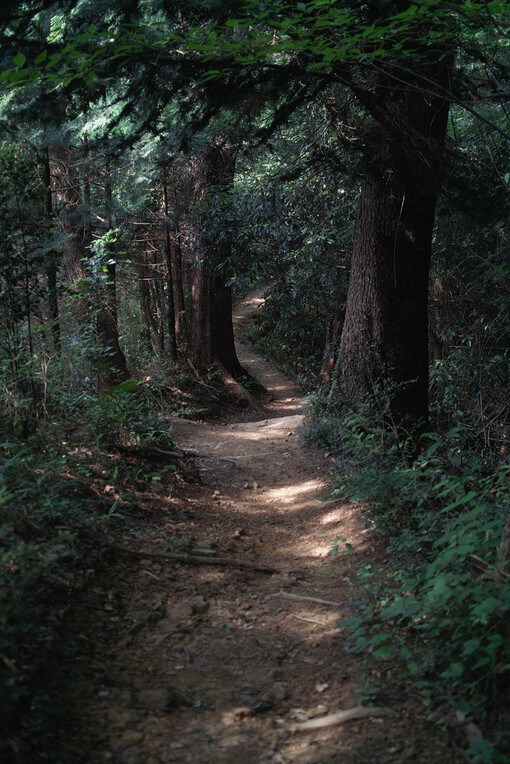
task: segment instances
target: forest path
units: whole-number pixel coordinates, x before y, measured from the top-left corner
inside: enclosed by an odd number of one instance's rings
[[[334,628],[337,619],[348,614],[345,605],[351,600],[353,571],[379,553],[359,521],[359,507],[338,502],[321,503],[328,460],[325,454],[302,445],[295,431],[302,422],[305,403],[295,385],[238,339],[240,360],[275,396],[257,421],[198,423],[175,418],[175,434],[180,447],[197,451],[201,485],[182,485],[178,496],[165,496],[165,486],[156,481],[146,502],[146,516],[123,535],[122,544],[136,550],[142,559],[117,565],[115,585],[106,593],[108,629],[95,646],[99,681],[96,705],[83,713],[83,734],[93,729],[93,749],[84,761],[123,764],[256,764],[358,764],[404,762],[453,762],[429,725],[416,720],[415,707],[385,698],[395,713],[389,718],[370,718],[316,731],[292,731],[296,722],[358,705],[352,692],[362,682],[356,660],[343,651],[343,632]],[[230,565],[187,565],[143,555],[169,551],[169,543],[174,551],[207,553],[273,567],[272,573]],[[238,326],[264,298],[260,290],[247,296],[236,308],[235,321]],[[337,536],[349,542],[351,552],[333,557],[328,554]]]

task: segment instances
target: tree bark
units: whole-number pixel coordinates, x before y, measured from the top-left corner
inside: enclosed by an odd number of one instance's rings
[[[54,350],[60,357],[61,353],[61,336],[58,297],[57,272],[57,252],[51,251],[48,255],[48,263],[46,268],[48,291],[48,311],[51,324],[51,330]],[[45,209],[48,229],[50,229],[54,218],[53,201],[53,194],[51,176],[51,169],[49,149],[47,147],[44,152],[44,163],[43,172],[45,191]]]
[[[192,287],[193,309],[192,332],[192,359],[196,366],[204,368],[217,361],[230,373],[234,376],[246,373],[238,360],[235,348],[232,321],[232,301],[231,290],[227,283],[225,263],[229,261],[231,253],[231,238],[227,233],[221,240],[205,230],[205,221],[200,221],[200,231],[195,228],[194,244],[195,248],[195,267]],[[195,159],[193,165],[193,174],[195,185],[195,206],[198,213],[214,189],[225,191],[233,181],[235,166],[235,160],[231,147],[214,140]]]
[[[339,367],[342,391],[349,403],[355,405],[368,395],[374,395],[393,423],[421,428],[425,426],[428,418],[428,283],[435,209],[440,185],[440,168],[448,115],[448,101],[443,95],[424,91],[421,81],[409,76],[398,88],[390,81],[382,82],[378,108],[374,113],[376,120],[366,156],[366,169],[354,238],[350,282],[339,359]],[[428,65],[425,75],[431,82],[440,83],[449,75],[448,61]]]
[[[140,302],[140,306],[143,328],[143,337],[147,350],[151,351],[155,349],[152,338],[152,330],[157,334],[158,328],[151,307],[149,280],[150,278],[148,264],[148,253],[145,249],[140,252],[138,262],[138,278]]]
[[[167,295],[168,328],[170,351],[170,358],[175,361],[178,357],[176,324],[175,295],[173,272],[172,242],[171,237],[169,217],[168,187],[166,177],[162,178],[162,195],[165,229],[165,244],[164,248],[165,252]]]
[[[106,265],[106,288],[104,298],[104,303],[97,311],[96,319],[97,333],[108,360],[103,360],[101,365],[100,386],[106,386],[118,384],[130,378],[125,357],[119,343],[115,256],[114,245],[109,245],[110,250]],[[106,212],[106,219],[108,230],[113,230],[114,226],[113,215],[113,199],[110,169],[107,169],[105,188]]]
[[[50,152],[50,159],[52,163],[52,174],[54,195],[59,222],[59,230],[67,236],[63,246],[63,264],[69,287],[76,298],[73,303],[74,311],[78,318],[83,318],[87,313],[87,308],[80,296],[82,292],[82,280],[86,278],[84,262],[91,255],[85,246],[91,242],[86,241],[84,222],[81,212],[81,193],[80,182],[72,149],[68,147],[51,147]]]

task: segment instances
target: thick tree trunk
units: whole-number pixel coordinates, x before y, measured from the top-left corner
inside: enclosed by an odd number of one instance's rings
[[[259,383],[241,366],[236,353],[232,320],[232,293],[229,285],[231,252],[232,242],[228,232],[214,233],[215,225],[219,231],[218,222],[211,218],[219,212],[212,205],[207,210],[207,202],[214,199],[214,191],[225,192],[234,181],[235,157],[230,147],[218,141],[213,141],[196,157],[192,165],[192,172],[194,180],[194,204],[196,212],[193,230],[194,269],[192,282],[191,351],[193,365],[203,372],[211,364],[222,372],[225,383],[230,386],[237,396],[255,404],[251,394],[241,386],[249,382],[251,391],[266,394],[267,390]]]
[[[339,360],[343,393],[352,405],[369,395],[374,394],[393,423],[425,426],[428,415],[428,282],[435,208],[439,189],[440,166],[448,113],[448,102],[444,97],[424,92],[420,85],[409,81],[396,90],[388,88],[383,110],[377,114],[378,119],[366,158],[366,170],[355,232],[348,297]],[[436,82],[448,72],[444,62],[428,73]]]
[[[236,353],[232,317],[232,291],[230,286],[226,285],[224,276],[220,273],[214,274],[214,283],[212,309],[212,337],[214,358],[237,379],[244,376],[250,376],[240,363]]]
[[[238,360],[235,348],[232,323],[232,301],[230,288],[226,286],[225,268],[223,264],[229,261],[231,250],[231,240],[227,234],[221,242],[216,237],[201,230],[195,232],[195,265],[192,289],[193,307],[192,330],[192,359],[197,367],[205,367],[217,361],[233,376],[245,373]],[[198,211],[202,207],[213,189],[226,190],[233,181],[235,166],[235,159],[231,148],[219,142],[211,142],[195,159],[193,169],[195,184],[195,204]],[[202,230],[207,225],[205,221],[200,224]]]

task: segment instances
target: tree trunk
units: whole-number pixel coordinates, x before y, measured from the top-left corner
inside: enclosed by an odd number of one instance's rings
[[[184,286],[182,262],[182,252],[180,242],[178,222],[175,222],[170,231],[170,247],[172,267],[174,292],[175,318],[175,329],[178,341],[181,347],[186,349],[188,344],[187,337],[185,315],[185,309]]]
[[[251,391],[264,395],[268,391],[240,364],[235,347],[232,317],[232,292],[229,284],[232,240],[228,232],[213,233],[218,223],[211,216],[219,214],[217,209],[210,208],[208,212],[209,218],[200,220],[200,212],[204,213],[204,206],[214,190],[226,191],[234,180],[235,158],[231,147],[214,140],[194,159],[193,168],[196,215],[194,242],[195,265],[192,286],[193,315],[192,320],[192,360],[197,368],[202,370],[214,363],[223,373],[225,380],[240,397],[254,402],[250,395],[241,385],[249,382]]]
[[[162,181],[162,195],[165,229],[165,252],[166,272],[167,294],[168,327],[170,351],[170,358],[175,361],[178,357],[177,343],[176,320],[174,280],[173,276],[172,249],[169,215],[168,190],[166,178],[165,176]]]
[[[212,307],[212,314],[211,318],[212,328],[213,355],[216,361],[237,379],[241,377],[250,377],[249,373],[242,367],[236,354],[232,316],[232,291],[230,286],[226,285],[224,276],[220,272],[214,274]]]
[[[125,357],[119,342],[116,279],[116,268],[114,244],[111,244],[106,264],[106,288],[104,298],[104,304],[99,307],[96,318],[97,332],[107,359],[101,365],[100,384],[108,386],[117,384],[130,378]],[[109,231],[114,228],[113,213],[111,175],[107,168],[105,189],[106,205],[106,220]]]
[[[48,291],[48,311],[51,324],[51,330],[54,350],[60,357],[61,353],[61,338],[57,280],[57,253],[52,250],[48,255],[48,263],[46,267]],[[48,147],[44,152],[44,164],[43,171],[45,191],[45,209],[48,229],[51,228],[54,217],[50,157]]]
[[[138,269],[138,278],[140,302],[140,306],[143,328],[143,336],[146,347],[149,351],[154,349],[151,330],[157,333],[157,329],[150,303],[149,272],[147,263],[148,257],[148,252],[144,250],[139,254]]]
[[[50,151],[50,159],[52,163],[52,173],[54,194],[59,220],[59,230],[67,236],[63,246],[63,262],[68,284],[76,299],[73,302],[74,312],[78,319],[83,319],[88,311],[84,300],[80,299],[82,292],[82,282],[86,277],[84,263],[91,253],[86,249],[87,241],[85,235],[84,221],[81,212],[81,195],[80,182],[72,149],[68,147],[53,147]]]
[[[225,269],[224,264],[229,261],[231,250],[231,240],[228,234],[221,240],[213,234],[203,232],[208,222],[204,221],[198,222],[199,232],[195,227],[195,265],[192,289],[193,308],[192,327],[192,360],[198,368],[206,367],[214,362],[218,362],[233,376],[245,373],[238,361],[234,343],[232,320],[231,290],[226,285]],[[214,189],[226,190],[234,180],[235,160],[231,147],[216,141],[210,143],[195,159],[193,165],[193,173],[195,184],[195,205],[198,212]]]
[[[379,410],[383,409],[394,424],[425,427],[428,416],[428,282],[435,209],[439,188],[440,167],[448,114],[448,100],[424,89],[408,75],[408,81],[398,88],[387,85],[385,99],[378,99],[383,104],[374,115],[377,119],[366,157],[366,170],[355,231],[349,288],[339,359],[340,376],[344,394],[348,402],[355,405],[368,395],[377,395]],[[448,73],[448,64],[444,62],[428,66],[427,77],[434,82],[442,81]]]

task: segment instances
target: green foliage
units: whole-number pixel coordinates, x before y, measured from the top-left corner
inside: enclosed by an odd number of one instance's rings
[[[369,508],[368,523],[376,522],[371,532],[387,536],[387,555],[384,569],[367,565],[358,571],[358,590],[352,616],[342,623],[351,629],[348,649],[384,663],[386,677],[399,677],[419,690],[432,716],[446,704],[454,703],[460,711],[472,714],[483,727],[508,701],[508,672],[510,668],[510,643],[508,639],[510,596],[507,573],[497,555],[510,505],[510,465],[500,460],[497,464],[472,449],[473,435],[468,426],[458,426],[444,435],[429,433],[423,436],[424,450],[411,462],[404,433],[391,432],[359,414],[345,414],[340,421],[337,411],[334,417],[318,416],[309,426],[308,434],[337,453],[338,471],[333,483],[333,496],[361,501]],[[473,752],[474,761],[503,761],[486,740],[486,747]]]
[[[57,450],[41,448],[41,442],[28,447],[12,441],[0,445],[0,492],[2,507],[2,521],[0,525],[0,642],[1,730],[3,739],[14,740],[19,753],[25,757],[36,756],[54,741],[55,730],[69,711],[65,707],[65,688],[68,678],[60,674],[57,657],[59,652],[58,642],[64,625],[64,616],[75,592],[86,584],[95,566],[95,553],[79,541],[80,532],[89,526],[96,497],[81,486],[79,481],[70,475],[70,458]]]

